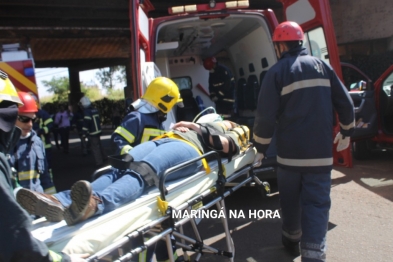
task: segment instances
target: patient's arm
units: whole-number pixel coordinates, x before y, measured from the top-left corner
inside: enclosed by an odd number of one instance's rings
[[[182,132],[186,132],[191,129],[198,133],[200,135],[202,135],[202,131],[200,125],[192,122],[181,121],[181,122],[176,123],[172,128],[178,131]],[[232,153],[232,154],[236,153],[236,148],[233,146],[229,146],[234,143],[231,138],[222,135],[218,135],[221,142],[223,148],[222,151],[224,153]],[[209,137],[209,142],[211,146],[214,146],[212,136]]]

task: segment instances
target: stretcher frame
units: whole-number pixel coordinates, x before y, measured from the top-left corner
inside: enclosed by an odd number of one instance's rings
[[[185,261],[190,261],[189,251],[196,254],[192,261],[199,261],[203,254],[212,254],[226,257],[229,261],[233,262],[235,254],[235,247],[229,230],[227,217],[220,217],[224,231],[226,246],[226,250],[221,250],[209,245],[204,244],[203,240],[199,232],[196,220],[192,217],[176,219],[172,216],[174,211],[185,210],[207,210],[215,205],[218,210],[223,210],[226,215],[225,198],[232,194],[240,188],[247,185],[259,186],[266,191],[266,195],[270,195],[270,187],[267,182],[263,182],[254,174],[252,163],[246,165],[237,170],[227,178],[223,164],[229,161],[226,159],[222,160],[219,154],[215,151],[211,151],[199,157],[170,168],[165,171],[159,182],[159,188],[161,200],[165,201],[168,191],[165,187],[166,178],[172,173],[192,164],[202,159],[214,159],[217,164],[211,167],[212,171],[218,170],[218,174],[216,182],[213,186],[186,201],[175,209],[170,206],[164,212],[163,216],[133,231],[117,241],[104,248],[87,258],[87,261],[98,261],[108,255],[113,253],[117,250],[119,254],[116,262],[133,260],[142,252],[159,241],[165,240],[169,257],[168,261],[175,262],[173,254],[171,235],[176,236],[176,248],[182,248]],[[191,183],[202,176],[206,176],[205,172],[200,172],[188,178],[186,183]],[[184,231],[184,226],[188,223],[190,223],[194,237],[187,236]],[[205,204],[195,209],[195,206],[211,195],[214,193],[215,197]],[[134,241],[134,245],[131,250],[124,252],[123,247],[132,241]],[[233,181],[244,176],[245,178],[241,182],[233,183]],[[143,237],[147,235],[153,236],[147,240]],[[170,189],[173,190],[184,185],[182,184]],[[157,226],[162,226],[158,233]],[[244,152],[233,158],[240,157]],[[231,184],[230,188],[225,186]],[[135,239],[138,244],[135,246]],[[251,148],[247,150],[255,150]]]

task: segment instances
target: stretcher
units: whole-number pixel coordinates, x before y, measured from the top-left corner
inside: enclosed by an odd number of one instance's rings
[[[226,217],[221,218],[226,237],[227,250],[223,251],[204,244],[198,232],[196,219],[191,217],[174,218],[174,213],[183,210],[206,210],[215,205],[220,210],[226,211],[225,207],[224,198],[231,194],[239,188],[253,181],[268,190],[266,182],[261,182],[252,172],[252,165],[256,152],[254,148],[249,149],[232,158],[230,162],[226,159],[221,159],[217,153],[213,151],[182,164],[168,169],[161,178],[159,188],[155,187],[146,194],[134,201],[109,213],[89,219],[73,226],[69,226],[63,221],[57,223],[49,222],[42,218],[34,221],[32,234],[38,239],[46,243],[52,251],[81,254],[86,253],[91,254],[87,261],[98,261],[117,250],[120,252],[118,261],[129,261],[150,246],[154,245],[159,240],[165,240],[169,251],[171,248],[171,234],[176,237],[176,245],[182,248],[186,257],[188,251],[198,254],[194,261],[198,261],[201,254],[212,253],[228,257],[231,262],[234,257],[234,246],[230,234]],[[203,169],[191,176],[180,181],[165,182],[167,176],[173,172],[203,158],[212,159],[209,164],[211,171],[208,175]],[[195,234],[194,238],[184,235],[183,227],[187,222],[191,224]],[[137,239],[139,244],[126,251],[120,249],[132,239]],[[229,189],[224,185],[240,177],[244,177],[240,183]],[[170,261],[174,261],[172,252],[168,252],[170,257]],[[208,204],[202,201],[209,196]],[[149,240],[145,240],[144,235],[149,235]],[[160,230],[156,232],[159,225]]]

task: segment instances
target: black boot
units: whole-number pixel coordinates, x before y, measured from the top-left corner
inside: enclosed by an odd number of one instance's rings
[[[283,236],[282,237],[282,243],[287,251],[289,253],[293,256],[297,256],[296,257],[300,255],[300,241],[290,241],[287,237]]]

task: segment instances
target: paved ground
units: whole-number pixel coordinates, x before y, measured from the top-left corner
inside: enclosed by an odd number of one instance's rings
[[[376,154],[372,159],[365,161],[354,161],[354,168],[335,168],[332,175],[332,207],[330,215],[329,231],[327,236],[328,246],[327,261],[336,262],[354,261],[358,262],[379,261],[393,261],[393,154],[385,153]],[[273,262],[300,261],[300,258],[294,258],[286,254],[281,244],[280,233],[281,224],[280,219],[257,219],[249,218],[248,214],[249,210],[279,210],[279,195],[275,194],[269,198],[263,198],[255,188],[242,188],[226,199],[227,210],[243,210],[246,218],[229,219],[229,225],[236,248],[236,261],[246,261],[250,262],[259,261]],[[70,139],[70,153],[66,155],[53,148],[55,164],[53,168],[55,184],[59,190],[68,189],[76,180],[85,179],[89,180],[95,169],[93,159],[91,155],[84,157],[80,151],[78,139]],[[224,244],[222,227],[218,219],[203,220],[199,226],[206,243],[211,243],[221,248]],[[102,139],[108,153],[110,153],[109,135],[112,130],[106,130]],[[219,257],[204,255],[202,261],[225,261]],[[270,181],[274,192],[276,186],[274,181]]]

